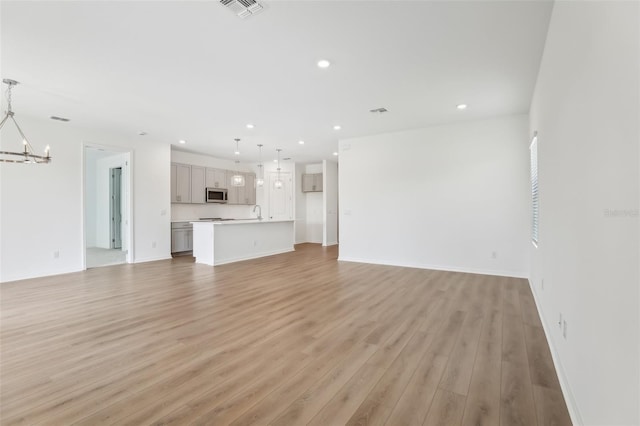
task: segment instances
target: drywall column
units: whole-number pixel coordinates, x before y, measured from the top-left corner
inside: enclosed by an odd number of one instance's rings
[[[338,243],[338,166],[336,162],[324,160],[323,163],[323,236],[323,246],[334,245]]]
[[[538,131],[539,198],[540,202],[540,235],[538,249],[530,245],[532,266],[530,279],[574,424],[623,425],[640,424],[640,288],[639,256],[640,208],[639,144],[640,136],[640,30],[640,7],[638,2],[562,2],[555,3],[530,112],[530,134]],[[557,326],[562,314],[561,328]]]

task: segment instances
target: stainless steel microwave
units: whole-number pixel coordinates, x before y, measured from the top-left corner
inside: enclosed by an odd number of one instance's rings
[[[206,188],[206,203],[228,203],[228,196],[227,189],[219,188]]]

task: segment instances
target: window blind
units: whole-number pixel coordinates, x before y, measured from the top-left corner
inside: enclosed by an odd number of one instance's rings
[[[531,185],[532,207],[532,242],[537,246],[539,239],[539,196],[538,173],[538,161],[537,138],[537,134],[534,134],[534,136],[530,146],[530,165]]]

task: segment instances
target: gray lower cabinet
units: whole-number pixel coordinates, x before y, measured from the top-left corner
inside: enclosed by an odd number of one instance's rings
[[[171,252],[176,253],[192,251],[193,249],[193,225],[189,222],[173,222],[171,225]]]

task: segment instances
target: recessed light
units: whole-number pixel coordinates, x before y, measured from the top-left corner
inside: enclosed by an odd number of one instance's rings
[[[253,129],[255,126],[252,124],[250,123],[245,126],[249,129]]]
[[[186,144],[186,140],[179,140],[179,143],[182,144]]]
[[[305,141],[304,143],[304,140],[300,140],[297,142],[301,145],[304,145]]]
[[[463,110],[467,108],[467,104],[458,104],[457,107],[458,110]]]
[[[273,162],[276,163],[279,161],[276,159],[274,159]]]
[[[328,68],[331,64],[328,60],[322,59],[324,60],[320,60],[317,62],[317,66],[320,68]]]
[[[338,155],[338,152],[333,152],[333,155],[336,156]]]
[[[335,130],[340,130],[341,128],[341,126],[339,125],[334,125],[333,128]]]

